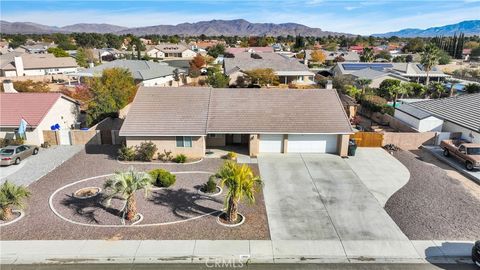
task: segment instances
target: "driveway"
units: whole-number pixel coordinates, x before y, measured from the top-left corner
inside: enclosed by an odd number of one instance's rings
[[[27,186],[36,181],[63,163],[85,147],[81,145],[69,146],[63,145],[61,146],[52,146],[51,148],[45,149],[41,148],[38,154],[34,156],[31,156],[26,159],[19,165],[12,165],[5,167],[0,167],[0,184],[8,180],[19,185],[27,185]]]
[[[258,158],[260,173],[265,184],[264,193],[272,240],[340,240],[345,248],[362,248],[353,244],[356,240],[399,241],[407,241],[407,238],[383,208],[381,204],[352,168],[348,162],[335,155],[321,154],[289,154],[287,155],[263,155]],[[363,169],[373,171],[379,166],[393,174],[397,171],[397,167],[404,168],[396,159],[387,159],[391,162],[384,162],[380,164],[365,162]],[[371,183],[386,181],[383,174],[378,175],[383,179],[372,179],[376,175],[363,173],[369,177]],[[383,191],[381,187],[374,184],[370,184],[372,190],[377,190],[381,193],[387,194],[392,191]],[[381,159],[385,159],[388,153],[384,151],[376,153]],[[350,246],[344,243],[353,241]]]

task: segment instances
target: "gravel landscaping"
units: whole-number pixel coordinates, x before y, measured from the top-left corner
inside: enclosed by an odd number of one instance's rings
[[[464,240],[471,241],[480,238],[480,200],[476,197],[459,181],[449,176],[443,169],[424,161],[423,156],[428,155],[422,150],[409,152],[400,150],[393,155],[409,169],[411,176],[409,182],[391,197],[387,202],[385,209],[410,240],[436,240],[441,239]]]
[[[39,180],[29,186],[33,196],[27,200],[26,216],[14,224],[2,227],[1,240],[46,240],[75,239],[122,239],[127,240],[142,239],[186,239],[209,239],[213,240],[228,239],[270,239],[268,225],[264,203],[263,192],[258,192],[255,205],[241,205],[240,211],[246,218],[246,223],[239,227],[229,228],[217,224],[217,214],[212,214],[192,220],[185,220],[223,209],[223,197],[227,190],[217,197],[212,197],[199,194],[197,188],[208,180],[208,174],[193,173],[177,174],[177,183],[171,188],[154,190],[147,199],[143,197],[143,191],[137,194],[137,211],[143,215],[143,219],[138,225],[146,224],[185,221],[173,224],[142,227],[94,227],[75,224],[60,218],[49,208],[49,198],[57,189],[86,178],[110,174],[118,170],[125,170],[132,166],[137,170],[147,171],[156,168],[162,168],[174,172],[199,171],[216,172],[225,160],[218,159],[205,159],[198,163],[186,165],[152,163],[129,165],[119,163],[116,159],[117,148],[109,146],[88,147]],[[118,211],[123,205],[122,200],[115,200],[109,210],[98,203],[100,195],[87,199],[78,199],[71,196],[75,191],[87,187],[103,187],[104,177],[98,177],[94,179],[72,185],[60,190],[52,199],[55,210],[62,216],[73,221],[86,224],[121,225]],[[252,169],[258,174],[258,167],[252,163]]]

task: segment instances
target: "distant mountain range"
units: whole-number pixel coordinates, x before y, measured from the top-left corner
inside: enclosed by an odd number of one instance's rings
[[[50,26],[27,22],[14,22],[0,21],[0,28],[2,33],[10,34],[14,33],[29,34],[58,33],[84,32],[105,33],[145,35],[149,34],[172,35],[176,34],[181,35],[199,35],[203,34],[209,36],[213,35],[236,36],[260,36],[264,35],[275,36],[299,35],[306,36],[316,36],[318,37],[330,35],[343,35],[352,36],[349,34],[326,31],[319,28],[312,28],[304,25],[293,23],[274,24],[272,23],[251,23],[242,19],[236,20],[219,20],[203,21],[195,23],[184,23],[176,25],[161,25],[131,28],[107,24],[76,24],[62,27]]]
[[[463,21],[459,23],[437,27],[433,27],[425,29],[403,29],[395,32],[391,32],[380,34],[373,34],[373,36],[382,37],[389,37],[393,36],[404,37],[423,37],[446,36],[452,36],[457,33],[463,32],[467,36],[480,35],[480,20],[472,20],[468,21]]]

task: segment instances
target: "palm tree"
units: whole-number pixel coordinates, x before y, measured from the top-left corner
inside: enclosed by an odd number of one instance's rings
[[[451,85],[450,86],[450,90],[449,95],[450,97],[454,96],[455,92],[455,88],[454,88],[456,84],[460,82],[459,80],[455,79],[451,79],[448,81]]]
[[[436,98],[442,98],[446,91],[445,87],[443,84],[436,82],[434,82],[429,85],[429,90],[428,88],[429,94],[430,96]]]
[[[374,53],[372,48],[367,47],[365,48],[364,48],[362,53],[361,60],[363,62],[373,62],[374,60]]]
[[[145,189],[145,196],[147,196],[151,188],[152,178],[148,173],[135,171],[132,167],[128,171],[122,172],[115,172],[115,175],[107,180],[104,185],[105,189],[111,192],[107,195],[106,204],[110,205],[111,200],[114,196],[119,195],[123,197],[126,201],[125,210],[126,208],[126,220],[132,220],[137,215],[135,194],[137,190]]]
[[[217,174],[221,180],[220,183],[222,187],[227,185],[228,189],[228,192],[225,198],[226,214],[227,221],[233,223],[237,222],[238,212],[238,205],[242,199],[246,199],[249,203],[255,203],[255,194],[258,188],[262,183],[259,177],[254,175],[250,167],[246,164],[240,165],[232,161],[226,161]]]
[[[395,108],[398,95],[401,95],[401,97],[409,93],[411,88],[406,85],[408,84],[402,83],[398,85],[393,85],[388,88],[388,92],[389,91],[391,96],[393,96],[393,108]]]
[[[366,86],[371,85],[369,84],[373,81],[371,79],[365,78],[357,78],[355,82],[359,85],[362,90],[362,95],[366,94],[365,93]]]
[[[439,58],[439,50],[437,46],[431,43],[425,47],[424,51],[421,56],[421,61],[420,61],[423,66],[423,68],[426,73],[426,81],[425,85],[429,86],[429,74],[433,67],[438,64]]]
[[[0,196],[1,218],[3,220],[12,220],[13,216],[12,208],[15,207],[20,208],[24,208],[24,199],[28,198],[31,194],[26,187],[22,186],[18,186],[7,181],[0,186]]]

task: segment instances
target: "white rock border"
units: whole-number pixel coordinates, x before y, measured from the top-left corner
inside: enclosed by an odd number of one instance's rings
[[[194,220],[215,214],[224,211],[222,210],[218,210],[214,211],[195,217],[188,219],[181,220],[169,222],[148,224],[122,225],[110,225],[93,224],[78,222],[67,218],[61,215],[55,208],[53,204],[53,199],[57,193],[68,187],[72,186],[76,184],[92,180],[103,177],[107,177],[113,175],[113,173],[111,174],[101,175],[82,179],[75,182],[70,183],[59,188],[52,193],[49,198],[49,206],[52,212],[61,219],[72,224],[90,227],[116,228],[135,228],[148,227],[168,225],[177,224],[185,222]],[[193,174],[191,173],[206,174],[212,175],[216,173],[204,171],[183,171],[181,172],[170,172],[176,174]]]
[[[102,192],[102,188],[98,187],[90,186],[92,187],[87,187],[81,188],[79,189],[74,192],[73,192],[72,196],[77,199],[89,199],[97,196]],[[79,191],[84,189],[97,189],[97,193],[93,195],[84,197],[76,196],[75,194]]]
[[[5,222],[1,224],[0,223],[0,227],[1,227],[5,226],[10,225],[20,220],[25,216],[25,212],[22,210],[12,210],[12,212],[17,213],[21,214],[20,215],[14,219],[7,222]]]
[[[203,187],[198,188],[198,193],[206,196],[214,197],[219,195],[222,194],[223,190],[220,186],[216,185],[217,190],[219,190],[218,192],[214,193],[207,193],[202,191],[201,188]]]
[[[240,213],[237,214],[242,217],[242,219],[239,223],[235,224],[226,224],[220,221],[220,217],[222,214],[226,214],[226,212],[222,211],[217,217],[217,223],[220,225],[227,227],[237,227],[243,224],[245,224],[244,223],[246,219],[244,215]]]

